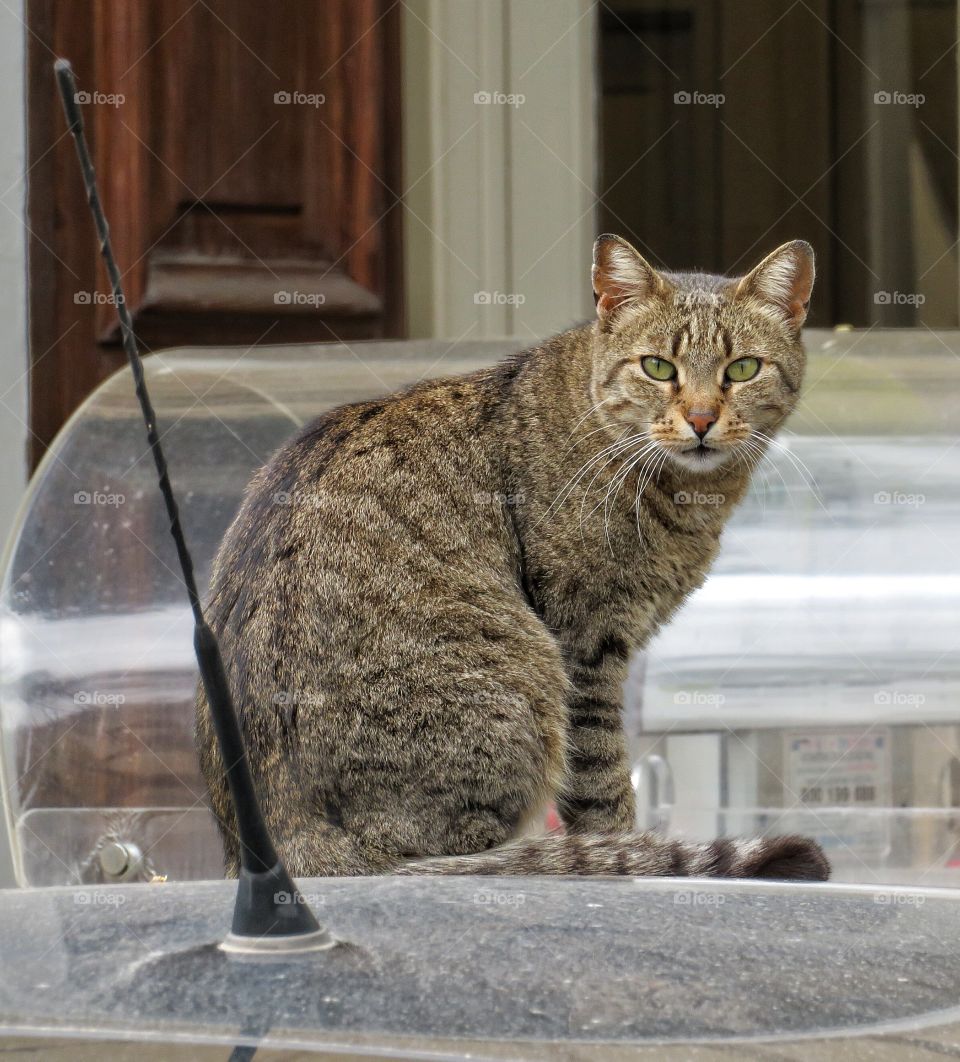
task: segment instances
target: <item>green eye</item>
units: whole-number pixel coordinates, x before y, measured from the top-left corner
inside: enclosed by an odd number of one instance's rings
[[[726,369],[725,376],[728,381],[735,382],[745,382],[756,376],[760,368],[760,363],[759,359],[752,357],[744,357],[730,364]]]
[[[674,364],[658,357],[653,356],[643,357],[641,363],[644,371],[652,378],[658,381],[668,381],[673,379],[676,375],[677,371]]]

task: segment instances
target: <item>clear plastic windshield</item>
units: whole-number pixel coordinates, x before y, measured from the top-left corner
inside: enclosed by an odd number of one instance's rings
[[[641,825],[694,837],[792,830],[815,834],[830,852],[835,883],[812,886],[671,880],[431,879],[382,878],[300,881],[304,897],[341,945],[294,961],[232,959],[217,947],[229,925],[235,885],[193,880],[220,877],[222,856],[193,752],[191,623],[128,373],[107,380],[63,430],[32,484],[7,555],[0,598],[2,765],[21,890],[9,892],[0,908],[0,1026],[25,1057],[78,1048],[80,1039],[102,1038],[108,1057],[223,1057],[223,1045],[324,1051],[341,1057],[554,1059],[689,1058],[722,1040],[735,1055],[773,1041],[783,1056],[830,1059],[857,1034],[891,1057],[916,1057],[957,1044],[955,913],[960,891],[930,887],[960,883],[960,707],[956,624],[960,602],[958,438],[952,426],[960,340],[953,334],[811,332],[808,383],[803,401],[726,533],[718,564],[704,586],[631,666],[625,701]],[[409,343],[241,350],[181,350],[149,358],[147,372],[201,585],[250,475],[296,427],[331,406],[494,361],[513,345]]]
[[[960,610],[960,480],[953,415],[958,395],[957,335],[907,332],[812,333],[805,397],[725,534],[720,558],[705,585],[632,666],[626,699],[640,824],[698,837],[789,829],[816,835],[829,850],[839,880],[933,885],[960,883],[960,673],[956,623]],[[207,807],[191,739],[195,672],[189,615],[129,375],[125,370],[103,384],[63,430],[33,482],[7,555],[0,598],[3,770],[19,881],[33,885],[219,877],[220,845]],[[516,343],[402,342],[339,346],[173,351],[147,359],[148,377],[201,586],[206,585],[211,560],[252,472],[299,426],[333,405],[389,391],[420,378],[465,371],[504,356]]]

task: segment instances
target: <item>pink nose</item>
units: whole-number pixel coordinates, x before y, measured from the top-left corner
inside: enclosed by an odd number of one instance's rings
[[[716,412],[712,410],[689,410],[686,415],[687,422],[690,424],[697,435],[702,441],[712,425],[716,422],[717,418]]]

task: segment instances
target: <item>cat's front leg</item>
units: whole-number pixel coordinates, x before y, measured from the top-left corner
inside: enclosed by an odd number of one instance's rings
[[[622,668],[605,658],[598,661],[578,662],[568,669],[575,688],[569,699],[569,726],[568,777],[558,800],[558,811],[568,830],[580,833],[621,833],[635,829],[635,800],[630,778],[626,741],[622,720]]]

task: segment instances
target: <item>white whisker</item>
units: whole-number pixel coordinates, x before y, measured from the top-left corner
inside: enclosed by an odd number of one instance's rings
[[[669,452],[664,450],[663,459],[659,462],[653,462],[650,467],[646,469],[639,486],[639,495],[642,496],[648,484],[653,481],[653,475],[658,475],[660,470],[665,462],[665,458],[669,456]]]
[[[809,483],[813,489],[816,489],[816,480],[808,466],[783,440],[769,436],[753,428],[753,434],[767,444],[774,446],[790,460],[801,474],[805,481]]]
[[[731,451],[738,464],[742,464],[748,477],[757,474],[762,478],[762,489],[758,492],[762,516],[766,517],[767,506],[766,502],[767,496],[770,491],[770,480],[767,471],[758,459],[752,466],[747,456],[748,450],[739,442],[733,446]]]
[[[775,447],[785,455],[799,475],[806,488],[810,490],[815,499],[824,511],[828,512],[820,494],[818,486],[812,472],[802,459],[791,450],[785,443],[758,430],[753,428],[753,434],[766,443]]]
[[[632,471],[639,463],[648,458],[659,449],[660,444],[654,440],[648,443],[636,454],[632,455],[612,479],[603,501],[594,508],[593,513],[603,504],[604,514],[603,520],[605,537],[611,556],[616,558],[610,537],[609,522],[611,512],[621,489]]]
[[[571,438],[577,429],[590,415],[596,411],[603,405],[610,401],[612,401],[614,396],[608,396],[607,398],[602,400],[590,408],[574,425],[567,437],[567,442]]]
[[[602,506],[606,509],[605,503],[613,486],[627,477],[638,460],[657,449],[660,445],[655,441],[648,441],[636,452],[626,457],[622,466],[611,479],[604,497],[587,515],[587,519]]]
[[[562,506],[579,482],[589,471],[594,464],[621,450],[625,449],[643,437],[643,433],[635,435],[627,439],[623,439],[623,435],[630,429],[625,429],[620,438],[603,449],[584,463],[559,491],[557,496],[534,527],[536,528],[556,510]]]
[[[649,473],[643,477],[638,477],[638,483],[634,506],[635,509],[638,538],[642,543],[642,531],[640,525],[640,514],[642,494],[646,487],[649,477]],[[659,462],[653,462],[653,466],[656,476],[659,477],[660,472],[669,458],[669,452],[665,448],[660,457]]]
[[[594,475],[584,493],[581,501],[579,523],[581,538],[585,543],[583,530],[584,508],[593,486],[594,482],[613,461],[619,459],[624,450],[620,450],[606,461],[603,464]],[[643,440],[647,437],[649,433],[645,431],[636,437],[631,437],[631,444],[635,441]],[[646,441],[641,449],[643,450],[651,444]],[[635,455],[631,454],[625,460],[629,462]],[[622,468],[615,474],[614,479],[622,473]]]
[[[609,425],[601,425],[600,427],[593,429],[582,436],[578,437],[575,441],[571,443],[564,452],[564,456],[585,440],[595,434],[602,431],[609,431]]]
[[[741,441],[739,445],[748,454],[755,459],[755,468],[761,467],[761,463],[767,455],[763,447],[754,440],[749,438]],[[784,487],[785,492],[790,501],[791,505],[795,508],[796,504],[789,486],[779,466],[771,462],[767,467],[773,470],[779,477]]]

